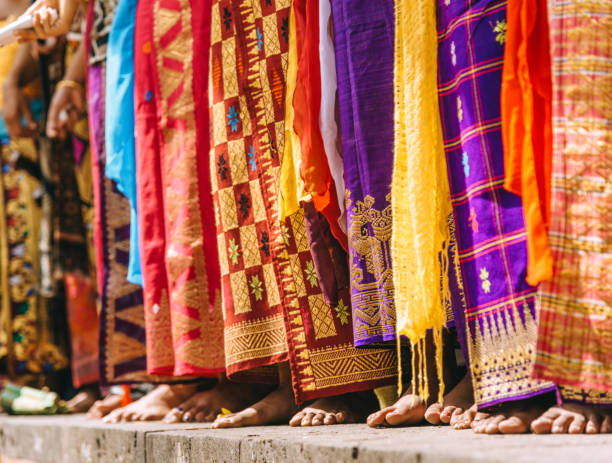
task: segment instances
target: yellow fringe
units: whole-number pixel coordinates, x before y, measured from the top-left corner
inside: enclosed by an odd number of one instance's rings
[[[428,401],[430,388],[426,356],[434,354],[438,380],[440,384],[438,400],[442,400],[444,389],[442,369],[442,329],[446,323],[446,308],[450,301],[450,291],[448,277],[449,264],[448,253],[451,240],[447,220],[452,211],[438,102],[437,79],[437,42],[435,0],[396,0],[395,62],[394,77],[395,112],[394,166],[392,185],[392,204],[393,218],[392,249],[397,318],[397,333],[408,337],[413,350],[412,390],[424,401]],[[431,329],[436,352],[427,353],[425,337]]]

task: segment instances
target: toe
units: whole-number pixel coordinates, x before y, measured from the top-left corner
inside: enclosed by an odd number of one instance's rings
[[[584,432],[586,424],[586,419],[583,415],[577,414],[571,421],[568,430],[569,434],[581,434]]]
[[[567,414],[563,413],[558,418],[553,421],[551,432],[554,434],[567,434],[569,426],[572,420],[572,414],[567,413]]]
[[[296,413],[291,419],[289,423],[292,427],[300,426],[302,420],[305,414],[303,411],[299,411],[301,412]]]
[[[181,422],[183,413],[182,408],[173,408],[175,409],[170,410],[163,419],[163,422],[166,423],[171,424]]]
[[[601,423],[599,418],[596,414],[592,413],[588,416],[588,420],[585,427],[585,432],[588,434],[598,434],[600,431]]]
[[[529,429],[525,422],[516,416],[513,416],[499,423],[499,429],[501,433],[506,434],[519,434],[524,433]]]
[[[206,422],[206,416],[205,412],[201,411],[199,411],[195,416],[195,421],[198,422]]]
[[[329,426],[330,425],[339,424],[337,419],[337,415],[339,414],[327,413],[324,418],[324,424]]]
[[[601,426],[600,431],[603,434],[612,433],[612,418],[610,415],[606,415],[603,421]]]
[[[312,425],[312,421],[315,415],[314,413],[310,412],[307,413],[306,412],[300,424],[302,426],[310,426]]]
[[[425,420],[431,424],[436,425],[440,424],[441,418],[440,416],[442,412],[442,405],[439,403],[435,403],[428,407],[425,413]]]
[[[322,413],[318,413],[313,416],[311,423],[312,426],[319,426],[323,425],[325,417],[329,414]]]
[[[452,416],[455,412],[455,411],[459,410],[463,410],[454,406],[448,406],[443,409],[441,414],[440,415],[440,421],[445,424],[449,424],[451,420]]]
[[[333,422],[330,424],[342,424],[346,422],[347,420],[347,414],[345,411],[341,411],[334,414],[331,414],[332,418],[331,418]]]
[[[381,410],[370,415],[367,419],[367,424],[371,427],[375,427],[384,425],[386,415],[394,409],[393,407],[388,407]]]
[[[496,434],[500,433],[499,424],[506,419],[506,416],[502,415],[497,415],[490,419],[487,424],[485,430],[486,434]]]
[[[552,429],[553,421],[549,417],[541,416],[532,422],[530,427],[533,432],[537,434],[547,434],[551,433]]]

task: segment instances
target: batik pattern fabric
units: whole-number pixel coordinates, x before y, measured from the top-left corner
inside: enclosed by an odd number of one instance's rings
[[[224,369],[222,302],[212,199],[210,191],[208,157],[202,155],[208,148],[208,114],[206,97],[210,20],[210,1],[161,0],[153,2],[140,2],[137,11],[135,42],[135,99],[136,105],[138,216],[140,223],[141,252],[147,326],[148,369],[151,373],[168,374],[175,376],[215,376]]]
[[[41,212],[40,198],[42,194],[43,182],[40,173],[38,152],[33,139],[18,138],[1,145],[0,231],[0,282],[2,329],[0,333],[0,356],[6,363],[5,374],[14,379],[18,376],[46,373],[63,369],[68,365],[66,346],[56,342],[49,315],[51,300],[40,295],[38,289],[40,266],[40,254],[39,247]]]
[[[612,276],[610,269],[612,262],[612,101],[610,93],[602,90],[612,86],[612,3],[603,1],[596,2],[562,1],[555,0],[549,3],[553,85],[553,164],[551,230],[549,236],[554,262],[552,279],[542,283],[538,294],[539,316],[537,350],[534,377],[553,381],[560,386],[564,401],[583,401],[600,405],[612,405],[612,353],[609,346],[612,333]]]
[[[285,86],[289,32],[290,1],[235,0],[213,2],[210,85],[212,131],[211,172],[217,216],[218,239],[224,301],[225,322],[226,367],[230,378],[246,374],[259,381],[274,380],[274,371],[262,368],[289,360],[296,401],[301,402],[319,397],[375,387],[394,378],[396,371],[395,352],[388,350],[359,351],[352,346],[348,293],[334,306],[325,303],[312,257],[302,208],[280,223],[278,202],[281,154],[284,148]]]
[[[100,384],[105,385],[149,381],[155,382],[155,378],[149,377],[146,373],[145,327],[142,288],[127,281],[127,269],[129,250],[129,239],[130,217],[128,201],[117,189],[113,181],[105,176],[104,112],[105,108],[104,91],[104,61],[88,68],[88,104],[95,208],[94,223],[94,240],[96,252],[96,259],[98,296],[100,303],[100,325],[99,350]]]
[[[554,389],[554,385],[530,378],[536,340],[535,289],[525,282],[527,260],[526,235],[520,198],[504,190],[504,161],[501,134],[500,107],[501,77],[506,25],[506,4],[503,0],[477,2],[465,1],[451,2],[438,0],[438,35],[439,99],[456,233],[460,272],[465,292],[467,341],[476,404],[481,408],[507,401],[522,399]]]
[[[393,88],[394,53],[394,2],[389,0],[381,2],[370,2],[362,0],[340,0],[332,2],[332,13],[335,38],[335,53],[345,185],[345,199],[348,221],[348,240],[354,339],[356,347],[396,340],[394,293],[391,252],[392,215],[390,190],[393,164],[394,93]]]

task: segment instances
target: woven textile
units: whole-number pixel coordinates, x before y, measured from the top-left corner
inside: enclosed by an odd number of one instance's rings
[[[138,2],[135,37],[135,88],[137,144],[136,149],[137,180],[145,312],[147,329],[147,367],[149,372],[179,376],[214,376],[224,369],[223,338],[219,268],[215,239],[213,206],[210,191],[208,157],[196,154],[206,152],[208,144],[208,116],[206,96],[206,77],[208,73],[208,51],[210,19],[210,1],[161,0],[153,2]]]
[[[88,72],[88,104],[90,131],[90,145],[92,158],[95,212],[94,225],[94,237],[98,286],[98,295],[101,307],[100,316],[100,381],[102,385],[117,383],[148,381],[153,379],[146,375],[146,357],[144,319],[144,311],[142,303],[142,289],[138,286],[127,282],[127,269],[129,246],[130,213],[128,200],[116,190],[111,180],[105,177],[104,170],[104,75],[104,62],[89,66]]]
[[[260,381],[275,381],[275,368],[263,368],[289,360],[295,396],[298,403],[318,397],[371,388],[388,381],[395,376],[395,359],[392,351],[359,351],[352,347],[349,303],[341,299],[335,307],[325,303],[312,257],[302,208],[280,223],[278,203],[281,155],[284,151],[285,87],[289,41],[290,5],[289,0],[215,1],[213,5],[210,84],[212,132],[211,173],[217,216],[218,245],[221,265],[225,318],[226,367],[230,377],[247,377]]]
[[[538,295],[540,316],[538,330],[537,354],[534,377],[551,380],[558,384],[588,390],[577,394],[568,394],[564,387],[564,399],[612,404],[612,351],[609,346],[612,335],[612,274],[610,270],[612,263],[612,99],[612,3],[605,0],[588,2],[555,0],[550,3],[550,26],[553,67],[553,161],[551,230],[549,236],[554,259],[553,279],[542,284]]]
[[[375,2],[360,0],[333,0],[332,4],[337,82],[346,194],[345,198],[348,221],[348,236],[354,340],[356,346],[392,341],[396,338],[394,293],[391,257],[391,204],[390,191],[393,163],[393,131],[394,7],[394,2],[390,0]]]
[[[465,291],[467,335],[470,367],[477,406],[483,407],[509,400],[525,398],[555,388],[552,384],[529,379],[534,354],[536,329],[534,306],[535,290],[525,282],[527,260],[526,251],[526,235],[520,198],[503,189],[504,171],[500,115],[501,77],[506,25],[506,3],[502,0],[473,2],[469,0],[451,2],[438,0],[438,37],[439,97],[451,195],[456,228],[461,275]]]

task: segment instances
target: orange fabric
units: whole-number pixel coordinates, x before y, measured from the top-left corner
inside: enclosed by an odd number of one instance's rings
[[[319,56],[319,14],[318,1],[295,0],[293,5],[296,23],[296,36],[298,59],[298,66],[296,86],[293,101],[294,113],[294,129],[300,140],[302,156],[300,170],[305,190],[311,194],[316,209],[323,214],[329,223],[333,234],[346,251],[348,247],[347,236],[338,224],[341,213],[335,188],[319,127],[319,116],[321,104],[321,80]]]
[[[548,234],[550,219],[550,195],[552,160],[552,85],[548,22],[546,0],[508,0],[507,13],[507,27],[501,100],[505,171],[505,189],[522,197],[527,236],[528,255],[527,282],[533,286],[552,277],[552,256],[548,241]]]

